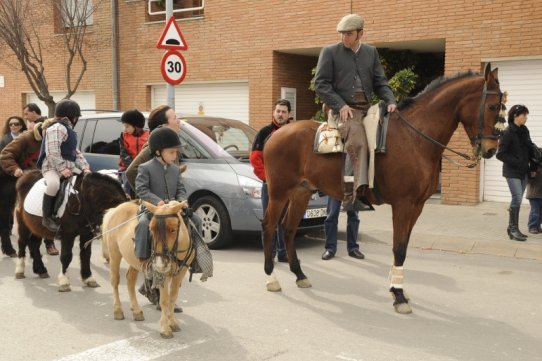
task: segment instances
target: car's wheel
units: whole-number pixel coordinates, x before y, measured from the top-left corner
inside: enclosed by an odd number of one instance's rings
[[[194,211],[202,220],[202,236],[207,245],[212,249],[218,249],[224,247],[232,241],[232,235],[231,224],[228,212],[220,200],[212,196],[205,196],[195,200],[192,205]]]

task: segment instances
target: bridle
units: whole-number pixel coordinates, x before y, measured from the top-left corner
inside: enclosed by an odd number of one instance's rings
[[[425,139],[434,144],[459,156],[472,162],[468,164],[463,164],[452,159],[442,154],[443,158],[458,166],[469,168],[473,168],[477,166],[481,158],[481,151],[482,141],[486,139],[495,140],[499,139],[499,134],[495,133],[486,136],[483,134],[483,130],[485,114],[485,108],[487,95],[499,95],[499,103],[489,105],[490,111],[497,111],[497,116],[496,124],[505,122],[504,118],[500,117],[498,110],[505,109],[504,105],[502,102],[503,92],[497,91],[487,90],[487,82],[484,82],[484,85],[482,93],[482,99],[479,111],[477,133],[475,137],[469,138],[474,145],[475,150],[472,156],[466,154],[455,150],[441,143],[427,135],[418,129],[398,110],[396,112],[400,119],[410,128]]]
[[[190,240],[188,247],[185,249],[178,250],[179,244],[179,235],[182,219],[178,214],[174,213],[173,214],[157,215],[152,216],[156,218],[157,226],[157,232],[152,236],[157,238],[152,243],[151,257],[148,262],[152,262],[156,257],[161,257],[167,260],[166,262],[174,262],[177,266],[176,270],[171,273],[173,277],[177,275],[183,267],[189,267],[185,264],[195,251],[192,243]],[[174,243],[170,251],[166,242],[166,227],[165,220],[168,218],[177,218],[177,229]],[[156,252],[156,248],[155,246],[156,242],[161,242],[162,248],[162,252]],[[177,254],[186,252],[185,256],[181,261],[177,256]]]

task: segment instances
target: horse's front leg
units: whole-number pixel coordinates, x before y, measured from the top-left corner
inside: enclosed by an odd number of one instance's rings
[[[88,287],[95,288],[100,286],[95,279],[92,274],[90,266],[91,252],[92,248],[90,243],[86,248],[85,243],[93,238],[92,233],[88,233],[84,232],[86,233],[80,235],[80,252],[81,274],[81,278],[84,284]]]
[[[66,292],[71,291],[70,282],[67,273],[68,268],[73,258],[73,247],[74,243],[75,235],[69,234],[71,235],[64,235],[62,239],[61,246],[60,259],[62,266],[61,272],[58,277],[59,292]]]
[[[312,287],[311,283],[303,272],[301,268],[299,259],[298,259],[295,247],[295,237],[298,225],[305,212],[312,193],[307,188],[299,185],[292,193],[290,197],[288,212],[285,216],[283,223],[284,237],[291,272],[293,272],[296,276],[296,283],[299,288],[308,288]]]
[[[404,275],[403,265],[406,258],[407,248],[412,230],[423,208],[423,203],[419,204],[400,203],[392,206],[393,216],[393,243],[394,263],[391,268],[389,275],[390,285],[390,291],[394,300],[393,304],[396,312],[403,314],[408,314],[413,311],[408,303],[409,299],[403,289]]]
[[[181,331],[181,328],[177,322],[175,318],[174,311],[174,307],[177,300],[181,285],[182,285],[182,281],[186,275],[187,269],[186,267],[182,267],[184,268],[171,280],[170,297],[169,324],[172,331],[175,332]]]
[[[173,313],[173,303],[171,303],[171,294],[172,280],[170,276],[165,276],[164,282],[160,290],[160,304],[161,308],[160,329],[160,335],[164,338],[168,339],[173,337],[172,330],[170,324],[170,317],[169,315]],[[178,289],[178,283],[177,286]]]

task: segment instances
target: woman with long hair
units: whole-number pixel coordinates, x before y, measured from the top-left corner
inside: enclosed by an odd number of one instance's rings
[[[26,125],[22,118],[17,116],[13,116],[8,118],[4,125],[3,131],[2,133],[2,137],[0,141],[0,151],[8,144],[14,139],[21,134],[27,129]]]

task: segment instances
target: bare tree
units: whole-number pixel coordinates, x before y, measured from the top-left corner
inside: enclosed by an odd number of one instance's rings
[[[70,98],[76,91],[87,69],[87,60],[84,52],[85,48],[85,37],[87,30],[87,23],[102,0],[7,0],[0,0],[0,42],[9,49],[15,60],[16,67],[22,71],[35,94],[48,106],[50,116],[54,115],[55,102],[50,94],[45,72],[46,66],[43,50],[45,45],[40,38],[40,22],[36,20],[42,18],[46,8],[52,9],[57,21],[58,32],[62,35],[63,52],[65,50],[65,80],[67,92],[64,98]],[[49,58],[49,61],[58,61],[58,57]],[[45,17],[52,21],[51,17]]]

